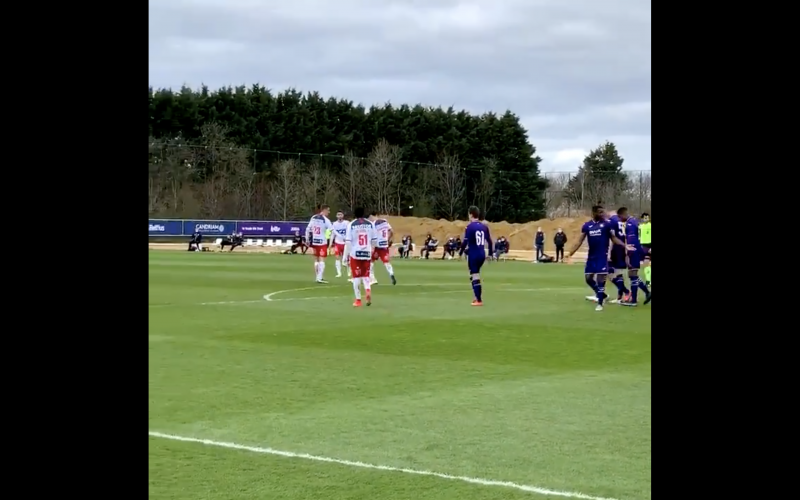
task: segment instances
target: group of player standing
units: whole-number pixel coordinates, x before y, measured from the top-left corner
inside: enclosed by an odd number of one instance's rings
[[[568,260],[588,240],[588,253],[585,269],[585,281],[595,294],[586,298],[597,303],[596,310],[602,311],[606,300],[605,284],[609,274],[618,291],[617,299],[609,302],[631,307],[637,306],[640,289],[645,295],[644,306],[651,301],[651,293],[647,284],[639,279],[639,272],[644,261],[650,258],[650,245],[642,245],[639,235],[639,222],[629,215],[625,207],[618,209],[616,214],[607,219],[603,206],[597,205],[592,208],[592,219],[583,225],[579,240],[567,256]],[[356,308],[362,305],[361,285],[363,285],[366,306],[371,305],[371,285],[377,283],[371,263],[381,259],[394,285],[396,281],[390,259],[390,248],[393,235],[391,225],[371,212],[367,218],[363,208],[354,209],[354,221],[345,220],[343,211],[337,212],[336,222],[329,221],[330,208],[324,204],[307,225],[306,237],[313,251],[316,283],[327,283],[324,279],[325,262],[329,249],[335,249],[337,278],[342,277],[342,265],[346,266],[354,289]],[[472,306],[483,306],[482,294],[481,267],[493,253],[493,244],[488,226],[481,222],[479,209],[473,205],[469,210],[469,222],[460,246],[459,257],[466,253],[470,280],[474,296]],[[631,287],[626,287],[623,274],[626,269]],[[326,238],[329,230],[332,238]]]
[[[586,299],[597,303],[596,310],[601,312],[608,296],[605,292],[605,285],[608,275],[613,276],[610,282],[618,288],[618,298],[609,302],[631,307],[638,307],[638,293],[640,289],[645,295],[644,305],[651,302],[651,293],[647,284],[639,278],[639,271],[645,260],[650,258],[650,245],[642,245],[639,235],[639,222],[629,215],[626,207],[619,208],[616,214],[606,219],[603,206],[597,205],[592,208],[592,219],[583,224],[579,240],[567,257],[570,258],[580,247],[584,241],[588,239],[588,253],[585,269],[585,282],[595,293]],[[626,288],[623,273],[626,268],[630,284],[630,289]],[[645,216],[645,221],[649,221],[649,216]]]
[[[337,212],[336,219],[333,223],[329,220],[330,206],[322,205],[318,213],[311,218],[306,230],[306,238],[313,252],[316,283],[328,283],[324,278],[325,260],[330,249],[334,250],[337,278],[342,277],[342,267],[346,266],[349,278],[353,285],[355,296],[354,307],[362,306],[361,284],[364,288],[365,302],[368,307],[371,303],[371,285],[377,284],[372,265],[373,261],[381,260],[389,275],[393,285],[397,283],[390,260],[390,248],[393,235],[392,228],[388,221],[371,212],[367,218],[363,208],[356,208],[353,213],[354,221],[346,220],[342,211]],[[329,240],[327,234],[332,235]]]

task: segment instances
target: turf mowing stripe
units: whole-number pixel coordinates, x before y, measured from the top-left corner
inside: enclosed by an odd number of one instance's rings
[[[560,491],[529,485],[525,485],[507,481],[500,481],[453,475],[423,470],[419,470],[380,465],[293,452],[274,449],[266,447],[258,447],[226,442],[182,436],[153,431],[149,431],[149,436],[162,439],[200,444],[222,448],[246,451],[261,454],[266,454],[288,458],[295,458],[319,462],[330,463],[353,467],[426,476],[458,481],[485,486],[495,486],[515,489],[521,491],[542,495],[587,500],[618,500],[613,498],[598,497],[576,492]]]

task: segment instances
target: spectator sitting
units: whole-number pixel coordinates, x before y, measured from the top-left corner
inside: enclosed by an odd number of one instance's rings
[[[405,258],[407,259],[412,257],[411,253],[413,249],[413,244],[412,239],[410,235],[405,235],[403,238],[398,250],[399,256],[401,258]]]
[[[431,253],[436,251],[438,247],[438,240],[430,234],[428,234],[422,249],[420,253],[420,258],[428,259],[430,254]]]
[[[455,237],[449,237],[443,249],[443,253],[442,260],[446,258],[449,260],[455,257],[456,252],[460,249],[460,243],[457,242]]]
[[[508,240],[504,236],[500,236],[495,243],[495,248],[494,259],[498,261],[501,255],[507,255],[510,249],[510,244]]]

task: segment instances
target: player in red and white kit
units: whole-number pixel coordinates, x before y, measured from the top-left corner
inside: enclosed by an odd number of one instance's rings
[[[328,243],[326,239],[326,231],[333,228],[328,216],[330,212],[329,205],[321,205],[319,213],[313,216],[310,220],[306,230],[306,236],[308,244],[313,249],[315,274],[317,283],[327,283],[323,278],[325,266],[325,258],[327,257]]]
[[[378,239],[374,224],[368,219],[364,218],[364,208],[355,208],[354,213],[355,218],[347,227],[345,239],[345,250],[348,256],[352,275],[352,280],[355,296],[354,308],[362,306],[360,285],[363,283],[365,291],[365,300],[367,306],[371,305],[371,282],[369,278],[373,251]]]
[[[393,285],[396,285],[397,282],[393,272],[393,267],[390,262],[390,243],[393,238],[393,231],[391,226],[387,220],[377,217],[376,213],[371,213],[369,218],[375,226],[378,237],[376,247],[373,253],[373,261],[381,260],[390,276]],[[374,274],[374,267],[372,267],[370,276],[371,284],[377,284]]]
[[[347,227],[349,223],[344,217],[344,214],[341,210],[336,213],[337,218],[333,223],[332,237],[334,249],[336,272],[336,277],[339,278],[342,276],[342,264],[347,265],[347,256],[344,251],[345,247],[345,239]],[[348,276],[351,276],[351,271],[348,266],[347,270]]]

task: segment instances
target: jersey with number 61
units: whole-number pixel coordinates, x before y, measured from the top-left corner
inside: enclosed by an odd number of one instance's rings
[[[377,231],[377,248],[389,248],[389,234],[392,228],[388,221],[384,219],[376,219],[374,222],[376,233]]]
[[[489,254],[493,252],[493,245],[488,227],[479,221],[472,221],[467,226],[464,237],[462,241],[462,252],[466,251],[469,258],[486,258],[486,249],[487,245]]]
[[[348,225],[345,238],[345,242],[350,245],[349,258],[357,260],[371,260],[374,246],[377,242],[378,236],[374,224],[367,219],[360,218],[353,221]]]
[[[326,230],[332,229],[332,224],[328,218],[321,214],[315,214],[310,220],[307,229],[307,241],[309,241],[312,246],[327,246]]]

